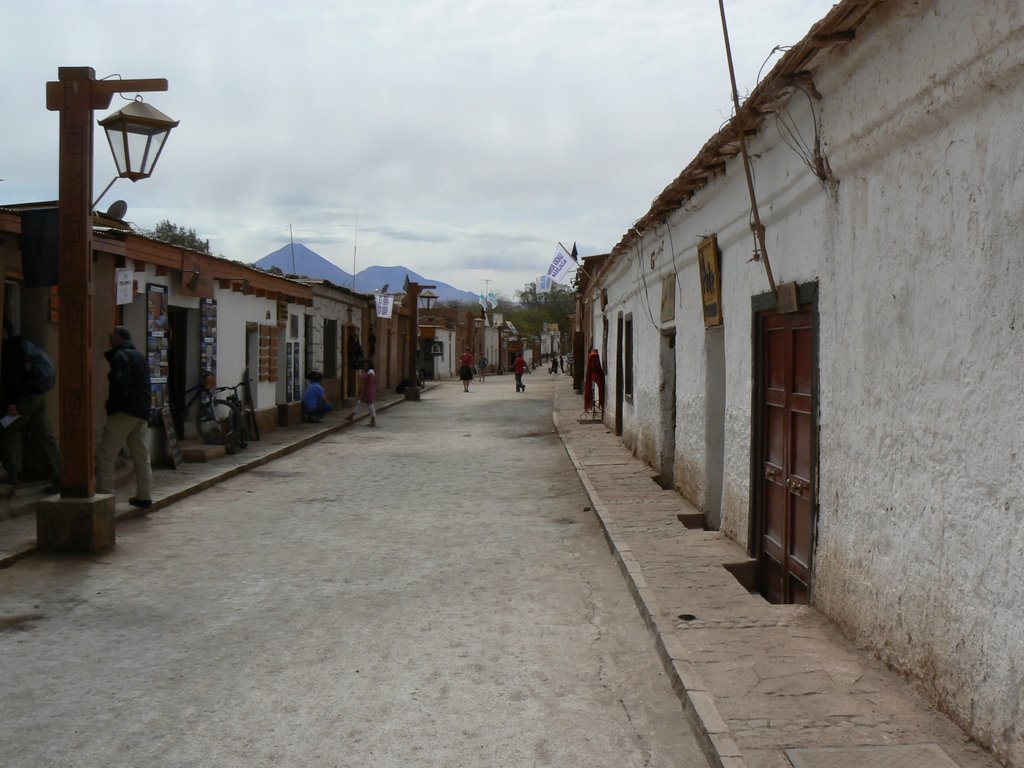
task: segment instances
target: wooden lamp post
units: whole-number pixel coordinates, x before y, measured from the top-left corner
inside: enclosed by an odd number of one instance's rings
[[[92,280],[93,208],[93,111],[108,108],[114,93],[167,91],[167,79],[96,80],[92,67],[60,67],[57,81],[46,83],[46,109],[60,113],[58,226],[60,278],[59,365],[60,446],[61,450],[60,499],[41,502],[37,509],[37,533],[39,548],[95,552],[113,546],[113,495],[95,495],[93,425],[93,296],[96,290]],[[154,167],[168,131],[178,123],[158,113],[137,115],[128,108],[103,121],[112,149],[121,135],[121,155],[114,149],[119,177],[135,180],[147,177]]]

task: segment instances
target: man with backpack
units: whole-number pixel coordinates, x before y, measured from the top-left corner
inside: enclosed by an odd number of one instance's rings
[[[123,445],[127,445],[134,465],[136,480],[136,495],[128,500],[132,506],[148,510],[152,505],[152,488],[153,480],[149,449],[148,422],[151,410],[151,387],[147,358],[132,344],[130,332],[124,326],[116,326],[108,337],[109,348],[104,354],[110,365],[108,376],[109,394],[106,403],[107,417],[96,454],[96,493],[114,493],[114,470],[117,455]]]
[[[3,332],[4,338],[0,350],[0,393],[2,409],[0,416],[0,458],[6,471],[4,482],[16,487],[21,478],[24,440],[34,446],[42,458],[50,483],[43,489],[50,494],[59,493],[60,454],[46,410],[45,393],[55,385],[55,372],[52,364],[43,351],[33,343],[14,333],[10,323],[5,322]]]

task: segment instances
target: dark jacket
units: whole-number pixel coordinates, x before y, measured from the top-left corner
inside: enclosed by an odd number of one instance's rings
[[[30,393],[25,383],[25,356],[22,349],[20,336],[4,337],[0,351],[0,396],[4,411],[11,405],[16,403],[18,399]]]
[[[108,414],[123,412],[137,418],[149,419],[151,405],[151,389],[147,359],[134,346],[129,340],[103,353],[111,366],[108,376],[109,386],[109,395],[105,405]]]

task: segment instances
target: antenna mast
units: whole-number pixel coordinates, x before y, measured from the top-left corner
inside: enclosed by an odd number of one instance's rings
[[[356,262],[357,248],[358,226],[358,208],[356,212],[354,228],[353,253],[352,287],[354,293],[356,289]]]
[[[292,274],[295,275],[297,274],[295,259],[294,244],[292,229],[292,225],[293,224],[289,223],[289,229],[291,249]]]

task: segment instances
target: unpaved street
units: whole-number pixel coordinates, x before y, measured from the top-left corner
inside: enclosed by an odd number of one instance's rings
[[[685,768],[705,766],[652,645],[550,421],[552,378],[539,371],[526,379],[528,393],[515,394],[512,376],[492,377],[466,394],[459,383],[445,384],[379,415],[376,430],[357,424],[311,447],[119,528],[117,550],[94,559],[36,556],[0,573],[0,764],[5,766],[264,767],[555,766]]]

